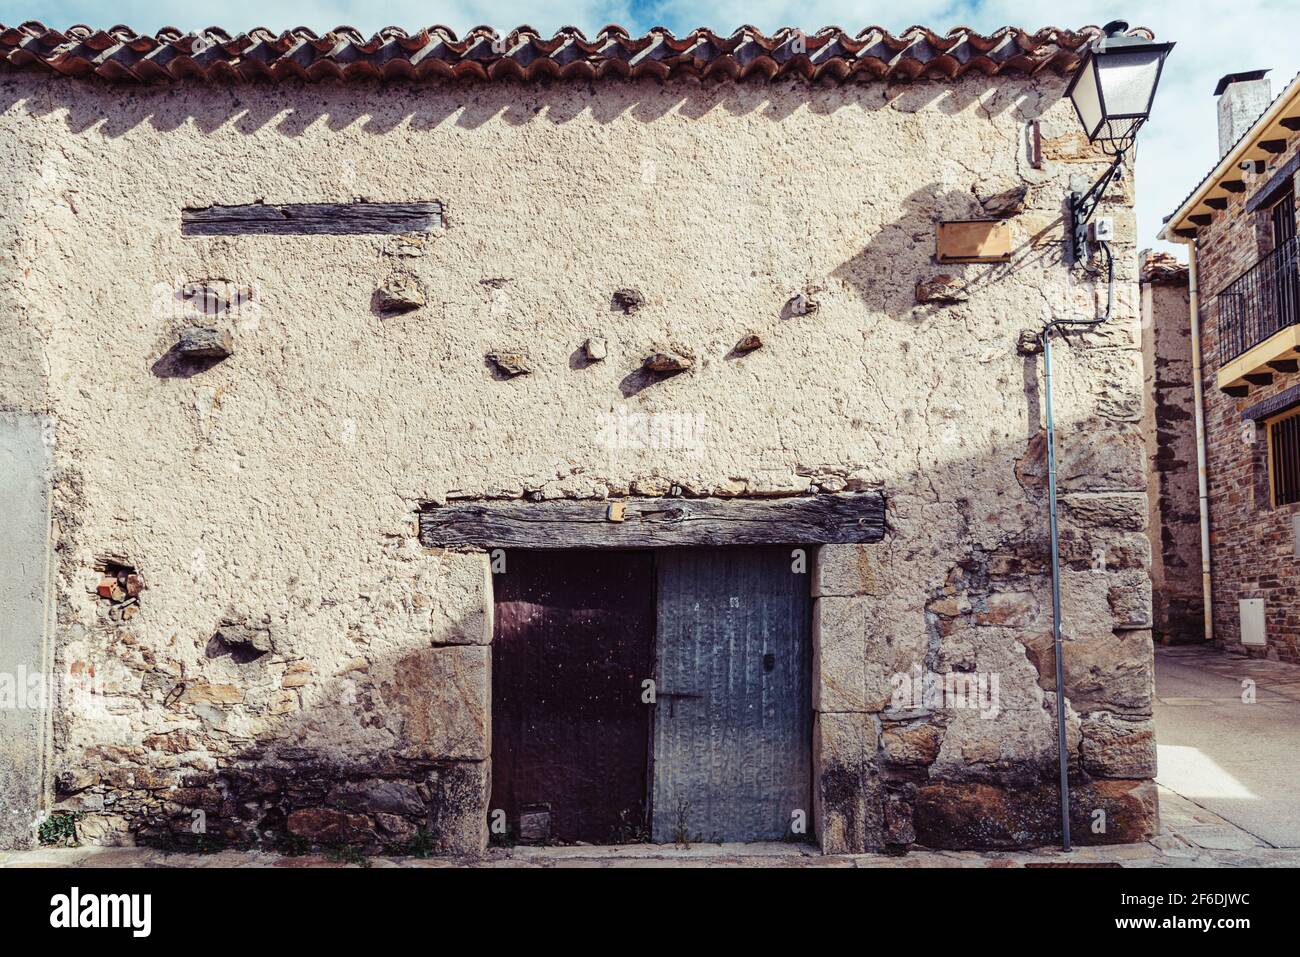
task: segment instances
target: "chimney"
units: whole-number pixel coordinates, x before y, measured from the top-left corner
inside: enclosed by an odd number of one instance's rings
[[[1241,137],[1265,111],[1272,101],[1271,81],[1265,77],[1269,70],[1258,70],[1231,74],[1220,79],[1214,93],[1218,98],[1218,128],[1220,157],[1225,156]]]

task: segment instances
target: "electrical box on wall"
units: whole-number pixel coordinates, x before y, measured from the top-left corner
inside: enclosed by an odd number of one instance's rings
[[[1264,599],[1260,598],[1239,599],[1240,631],[1242,644],[1248,646],[1263,646],[1267,645],[1266,638],[1264,607]]]

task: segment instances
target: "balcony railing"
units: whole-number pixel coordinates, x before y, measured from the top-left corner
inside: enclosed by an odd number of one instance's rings
[[[1282,330],[1300,322],[1300,246],[1296,237],[1291,239],[1266,256],[1222,291],[1217,298],[1219,366],[1225,365]]]

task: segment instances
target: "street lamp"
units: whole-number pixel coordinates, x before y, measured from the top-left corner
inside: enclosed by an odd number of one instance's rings
[[[1118,175],[1141,126],[1148,118],[1165,59],[1175,45],[1127,35],[1128,23],[1116,20],[1103,27],[1103,35],[1092,44],[1066,90],[1090,143],[1097,143],[1115,160],[1086,193],[1072,192],[1069,197],[1070,222],[1067,243],[1071,263],[1091,259],[1090,243],[1095,242],[1105,258],[1108,284],[1107,305],[1104,314],[1091,320],[1060,319],[1049,322],[1040,333],[1044,357],[1047,454],[1051,542],[1052,597],[1062,841],[1063,850],[1070,851],[1070,800],[1066,730],[1057,499],[1057,478],[1052,389],[1051,333],[1058,327],[1098,326],[1109,319],[1114,309],[1114,258],[1109,244],[1113,236],[1113,221],[1104,218],[1092,224],[1093,216],[1108,186]]]
[[[1100,144],[1104,152],[1116,158],[1100,179],[1085,193],[1072,193],[1070,197],[1071,227],[1071,258],[1075,263],[1089,258],[1089,223],[1106,189],[1118,174],[1140,128],[1148,118],[1165,60],[1175,44],[1153,42],[1142,37],[1127,35],[1128,22],[1112,21],[1103,28],[1103,34],[1087,51],[1066,91],[1072,103],[1089,142]],[[1093,241],[1109,240],[1108,231],[1094,229]]]
[[[1104,146],[1111,144],[1130,144],[1141,124],[1147,119],[1166,57],[1173,47],[1174,43],[1157,43],[1138,36],[1127,35],[1128,23],[1114,20],[1103,28],[1104,35],[1092,45],[1071,81],[1066,94],[1071,100],[1090,142],[1102,142]]]

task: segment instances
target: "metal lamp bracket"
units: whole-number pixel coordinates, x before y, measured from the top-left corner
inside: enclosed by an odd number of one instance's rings
[[[1103,174],[1086,193],[1071,192],[1068,199],[1069,213],[1069,261],[1073,264],[1086,262],[1091,255],[1089,226],[1107,189],[1114,180],[1122,175],[1125,153],[1121,151]],[[1097,236],[1098,240],[1109,237]]]

